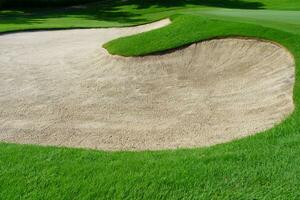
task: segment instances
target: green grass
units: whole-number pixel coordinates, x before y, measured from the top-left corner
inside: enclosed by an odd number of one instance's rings
[[[37,28],[68,28],[74,26],[82,27],[117,26],[127,24],[142,23],[164,17],[171,16],[172,24],[164,28],[137,35],[119,39],[109,42],[105,46],[111,53],[125,55],[141,55],[173,48],[215,37],[239,36],[256,37],[274,41],[283,45],[291,51],[296,61],[296,81],[294,89],[294,101],[297,108],[292,115],[282,123],[274,128],[263,133],[236,141],[207,148],[183,149],[168,151],[144,152],[107,152],[77,149],[32,146],[30,145],[0,144],[0,199],[300,199],[300,102],[300,85],[299,81],[300,73],[300,35],[298,11],[256,10],[249,10],[217,8],[205,8],[201,5],[195,5],[191,6],[181,5],[175,8],[157,6],[134,9],[135,5],[127,5],[126,12],[140,13],[133,18],[129,17],[121,21],[109,20],[97,21],[102,18],[87,18],[89,11],[78,11],[78,15],[72,15],[63,14],[55,16],[61,10],[41,12],[34,17],[30,16],[26,20],[32,20],[44,15],[40,23],[33,22],[28,24],[20,22],[18,18],[11,17],[19,14],[3,11],[0,19],[8,19],[9,23],[0,23],[0,28],[2,32],[14,30]],[[292,4],[298,9],[299,1],[276,1],[263,1],[270,8],[290,9]],[[134,18],[141,20],[129,21]]]
[[[206,15],[212,17],[220,18],[232,21],[244,23],[246,22],[276,29],[281,30],[287,31],[293,33],[300,33],[300,11],[293,11],[271,10],[252,10],[230,9],[217,9],[219,10],[213,9],[215,10],[202,10],[197,12],[193,12],[187,11],[186,14],[199,15]]]
[[[299,10],[300,6],[300,1],[296,0],[247,0],[245,1],[252,2],[259,2],[263,4],[264,4],[264,8],[270,9],[287,10]]]
[[[124,1],[118,0],[102,0],[98,2],[87,4],[83,7],[46,8],[42,9],[29,6],[35,2],[49,2],[41,5],[55,4],[58,2],[68,2],[74,4],[73,2],[88,2],[96,0],[17,0],[19,2],[29,2],[27,7],[10,10],[6,10],[0,6],[0,33],[5,32],[36,29],[86,28],[93,27],[116,27],[127,26],[146,23],[170,16],[176,14],[184,12],[190,12],[194,13],[208,10],[217,11],[221,8],[248,9],[268,9],[291,10],[300,10],[300,1],[296,0],[174,0],[170,1],[164,0],[128,0]],[[7,2],[14,2],[15,0],[7,0]],[[243,11],[240,11],[240,15],[243,15]],[[270,15],[276,17],[276,13]],[[297,21],[297,17],[292,20]],[[279,20],[281,17],[277,17]]]
[[[107,43],[103,46],[112,54],[116,54],[126,56],[134,56],[143,55],[159,51],[162,51],[182,46],[198,41],[216,37],[241,36],[258,37],[277,41],[280,43],[284,43],[276,35],[272,37],[272,35],[268,33],[276,30],[274,29],[267,28],[270,24],[263,26],[254,25],[250,23],[233,22],[228,20],[224,21],[222,15],[222,20],[216,18],[218,17],[205,16],[197,14],[198,15],[183,15],[170,17],[173,19],[173,23],[166,27],[148,32],[114,40]],[[296,32],[295,25],[294,28],[292,32]],[[288,38],[294,35],[291,33]],[[295,34],[297,39],[298,34]],[[187,28],[181,28],[183,27],[189,27]],[[283,31],[287,33],[287,30]],[[300,24],[300,19],[298,23]],[[299,16],[300,18],[300,11]]]

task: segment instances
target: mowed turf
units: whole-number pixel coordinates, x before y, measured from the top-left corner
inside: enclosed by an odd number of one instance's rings
[[[243,9],[258,9],[264,13],[265,9],[290,10],[300,10],[300,1],[296,0],[219,0],[176,0],[172,1],[160,0],[149,0],[145,1],[133,0],[122,1],[104,0],[99,1],[95,0],[0,0],[7,2],[21,2],[21,5],[28,5],[24,8],[12,9],[6,9],[0,6],[0,32],[4,32],[33,29],[74,28],[105,27],[115,27],[135,25],[149,22],[164,18],[175,14],[188,12],[195,13],[205,10],[209,10],[219,13],[225,12],[220,8]],[[72,5],[77,2],[94,2],[81,6],[56,7],[62,2]],[[284,13],[290,13],[287,11],[281,14],[277,13],[270,14],[269,16],[282,21]],[[49,6],[55,6],[54,8],[40,9],[30,5]],[[239,15],[244,18],[243,14],[249,13],[249,11],[244,12],[244,10],[240,11],[236,10],[229,13],[240,13]],[[287,21],[299,21],[296,16],[299,16],[298,12],[295,17],[294,15]],[[253,15],[257,16],[258,12]],[[23,2],[28,2],[27,4]]]
[[[43,147],[27,145],[0,144],[0,198],[5,199],[300,199],[300,113],[299,109],[300,97],[299,71],[300,53],[300,32],[296,27],[300,24],[292,17],[287,17],[292,12],[298,15],[298,11],[265,11],[272,14],[263,14],[264,10],[233,10],[229,12],[223,8],[205,8],[200,5],[190,8],[186,8],[182,5],[173,10],[163,7],[151,7],[134,10],[134,6],[126,5],[134,12],[140,12],[140,21],[117,22],[118,25],[140,23],[170,16],[174,23],[167,27],[138,35],[112,41],[105,45],[111,53],[125,55],[141,55],[182,46],[193,42],[216,37],[238,36],[257,37],[277,42],[288,48],[295,57],[296,63],[296,81],[294,91],[294,101],[297,109],[287,120],[269,131],[237,141],[207,148],[185,149],[170,151],[142,152],[106,152],[78,149]],[[104,22],[109,26],[115,26],[115,21],[92,19],[86,17],[88,10],[84,14],[71,17],[67,15],[55,17],[55,11],[50,9],[46,15],[52,15],[50,24],[47,17],[41,18],[39,23],[38,19],[42,12],[30,19],[33,23],[23,24],[17,16],[16,11],[2,11],[0,18],[1,31],[10,31],[13,24],[13,30],[31,28],[55,28],[55,21],[59,21],[59,26],[68,28],[74,25],[85,27],[102,26]],[[280,9],[292,9],[290,5],[294,3],[294,9],[299,9],[297,1],[259,1],[265,3],[264,7]],[[253,14],[253,12],[261,12],[263,16]]]

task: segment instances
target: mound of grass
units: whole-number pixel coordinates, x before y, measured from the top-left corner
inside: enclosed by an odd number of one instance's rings
[[[173,23],[163,28],[131,36],[115,39],[103,45],[110,53],[125,56],[137,56],[149,54],[167,50],[187,45],[198,41],[221,37],[240,36],[255,37],[273,40],[282,43],[280,36],[276,35],[271,38],[269,32],[273,32],[273,29],[268,29],[262,26],[258,27],[247,23],[235,22],[236,23],[226,22],[215,17],[197,15],[199,16],[195,17],[194,15],[183,15],[179,16],[175,16],[171,17]],[[249,32],[248,27],[251,27],[252,25],[254,30]],[[200,23],[202,27],[198,27]],[[235,27],[239,26],[239,28]]]

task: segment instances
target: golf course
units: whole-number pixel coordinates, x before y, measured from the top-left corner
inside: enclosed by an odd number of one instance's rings
[[[300,199],[300,0],[290,0],[122,0],[0,0],[0,199],[211,199]]]

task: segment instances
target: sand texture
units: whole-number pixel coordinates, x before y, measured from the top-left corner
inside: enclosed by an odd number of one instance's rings
[[[259,40],[238,38],[216,39],[197,43],[176,51],[141,57],[125,57],[109,55],[107,51],[101,47],[105,42],[120,37],[154,29],[170,24],[170,20],[163,20],[158,22],[136,27],[100,29],[87,29],[29,32],[8,34],[0,36],[0,141],[19,143],[89,148],[105,150],[152,150],[207,146],[237,139],[268,129],[279,123],[294,110],[293,91],[295,67],[294,59],[286,49],[276,44]]]

